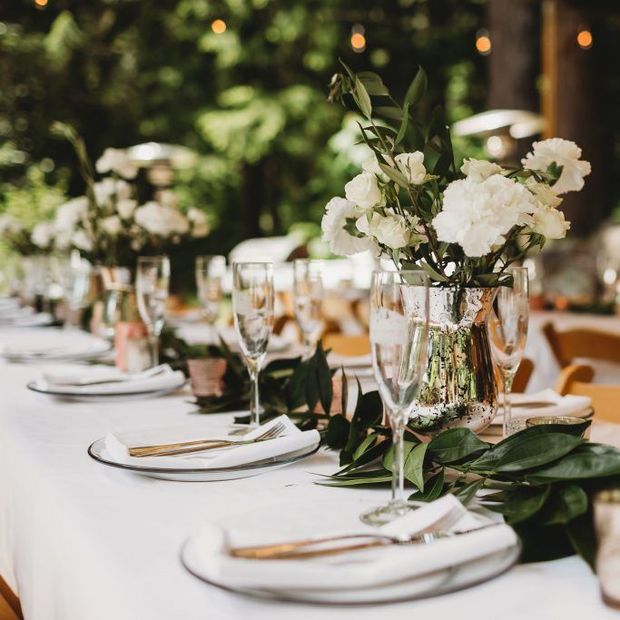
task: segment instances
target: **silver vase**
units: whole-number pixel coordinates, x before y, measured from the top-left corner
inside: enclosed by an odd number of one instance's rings
[[[497,409],[497,389],[487,330],[487,322],[496,292],[495,288],[430,288],[429,357],[428,366],[418,395],[409,426],[422,434],[433,434],[451,427],[466,427],[475,432],[480,432],[488,426],[494,417]]]

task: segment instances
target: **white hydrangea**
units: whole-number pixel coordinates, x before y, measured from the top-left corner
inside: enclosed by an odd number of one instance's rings
[[[567,222],[563,212],[553,207],[546,206],[539,209],[534,213],[534,223],[531,229],[535,232],[542,235],[548,239],[561,239],[565,237],[570,227],[570,222]]]
[[[367,172],[363,172],[355,177],[345,185],[345,193],[346,199],[364,209],[368,209],[380,205],[383,199],[382,193],[378,185],[375,174]]]
[[[206,215],[203,211],[192,207],[188,210],[187,217],[191,225],[191,233],[193,237],[198,238],[207,236],[209,232],[208,219]]]
[[[424,155],[419,150],[411,153],[403,153],[395,156],[395,161],[399,169],[403,174],[409,183],[416,185],[424,184],[427,172],[424,163]]]
[[[531,193],[523,185],[496,173],[480,183],[468,178],[451,182],[444,192],[443,210],[433,219],[432,224],[440,241],[451,243],[458,243],[468,257],[481,257],[486,255],[496,246],[504,242],[506,234],[516,225],[533,224],[532,214],[538,209]]]
[[[132,179],[136,177],[138,170],[137,166],[131,161],[126,151],[121,149],[107,148],[102,155],[97,161],[95,166],[98,173],[103,174],[113,172],[127,179]]]
[[[31,240],[34,245],[41,249],[48,249],[54,241],[54,227],[52,222],[41,222],[36,224],[31,233]]]
[[[163,237],[168,237],[178,234],[182,235],[188,232],[190,227],[188,220],[181,212],[176,209],[162,205],[154,201],[150,201],[137,208],[134,215],[135,222],[149,233],[155,235]]]
[[[462,173],[472,180],[477,182],[481,182],[485,180],[489,177],[496,174],[502,174],[506,171],[502,167],[497,164],[484,160],[479,160],[469,158],[471,159],[465,159],[460,169]]]
[[[584,179],[591,171],[591,166],[588,161],[580,160],[582,151],[574,142],[559,138],[553,138],[533,143],[533,152],[528,153],[522,161],[523,168],[531,170],[545,172],[552,163],[562,166],[562,172],[559,178],[553,186],[553,191],[558,194],[563,194],[570,191],[580,191],[584,185]]]
[[[348,233],[344,228],[349,218],[353,218],[357,220],[361,215],[361,211],[355,203],[340,197],[334,197],[327,203],[321,225],[323,233],[323,239],[327,242],[332,254],[348,256],[368,250],[372,248],[372,241],[367,237],[356,237]]]

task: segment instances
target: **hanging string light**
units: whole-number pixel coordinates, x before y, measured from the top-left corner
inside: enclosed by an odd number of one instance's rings
[[[225,32],[227,28],[227,25],[225,21],[221,19],[215,19],[211,24],[211,28],[214,33],[217,34],[221,34]]]
[[[476,35],[475,47],[479,54],[484,55],[488,55],[491,53],[492,45],[491,40],[488,29],[479,29]]]
[[[366,50],[366,45],[365,28],[360,24],[353,24],[351,31],[350,43],[354,52],[358,53],[362,53]]]
[[[37,9],[45,9],[48,4],[48,0],[34,0],[34,4]]]
[[[581,49],[586,50],[590,49],[593,45],[593,36],[591,31],[588,26],[581,25],[578,29],[577,38],[576,36],[577,43]]]

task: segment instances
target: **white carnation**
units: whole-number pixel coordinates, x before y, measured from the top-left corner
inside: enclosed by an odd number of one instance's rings
[[[560,239],[565,237],[567,232],[570,228],[570,222],[566,222],[563,212],[552,207],[541,207],[534,215],[534,223],[532,230],[537,233],[542,235],[548,239]]]
[[[334,197],[327,203],[321,225],[323,233],[323,239],[327,242],[332,253],[339,255],[352,255],[372,248],[372,241],[367,237],[356,237],[348,233],[344,228],[347,223],[347,219],[353,218],[358,219],[361,215],[360,210],[355,203],[340,197]]]
[[[395,161],[399,169],[405,176],[409,183],[416,185],[423,184],[426,177],[426,169],[424,165],[424,154],[418,150],[412,153],[403,153],[395,156]]]
[[[107,233],[112,236],[117,236],[121,232],[122,228],[122,224],[121,220],[118,216],[114,215],[102,219],[100,223],[101,228]]]
[[[532,178],[528,178],[525,185],[534,196],[540,207],[557,207],[561,204],[562,200],[550,186],[545,183],[541,183]]]
[[[95,165],[97,172],[104,174],[108,172],[113,172],[127,179],[132,179],[136,177],[138,170],[137,166],[131,161],[126,151],[120,149],[106,148],[102,156],[97,161]]]
[[[207,236],[209,232],[208,220],[206,214],[200,210],[192,207],[188,210],[187,217],[191,225],[191,233],[193,237],[198,238]]]
[[[73,199],[60,206],[56,212],[54,223],[55,228],[57,232],[64,232],[73,231],[76,227],[86,216],[88,212],[88,200],[84,195]]]
[[[76,248],[85,251],[91,251],[93,248],[93,244],[92,240],[86,232],[86,231],[80,229],[75,232],[72,237],[71,240],[72,245]]]
[[[175,209],[165,206],[153,201],[151,201],[137,208],[134,215],[135,222],[149,233],[163,237],[169,237],[176,234],[186,234],[189,230],[189,222],[182,213]]]
[[[563,194],[570,191],[580,191],[584,185],[584,179],[591,171],[591,166],[588,161],[580,160],[582,151],[574,142],[558,138],[553,138],[533,143],[533,152],[528,153],[522,161],[523,168],[531,170],[545,172],[552,163],[562,166],[562,172],[559,178],[553,186],[553,191],[558,194]]]
[[[31,235],[31,242],[41,249],[48,249],[54,240],[54,230],[53,223],[49,222],[39,222],[33,229]]]
[[[116,211],[121,219],[127,219],[131,218],[137,206],[137,201],[133,199],[126,199],[128,198],[119,200],[116,204]]]
[[[97,205],[105,205],[114,201],[118,201],[130,198],[131,194],[131,185],[121,179],[115,179],[107,177],[94,184],[93,188]]]
[[[485,180],[489,177],[496,174],[502,174],[505,170],[497,164],[485,160],[469,159],[465,159],[460,171],[473,181],[477,182],[481,182]]]
[[[367,172],[363,172],[355,177],[345,185],[345,194],[347,199],[362,208],[367,209],[381,204],[382,200],[382,194],[377,182],[377,178],[374,174]]]
[[[492,175],[482,182],[475,182],[471,179],[457,180],[449,184],[444,193],[443,209],[432,221],[439,240],[450,243],[458,243],[463,249],[466,255],[472,257],[480,257],[489,253],[494,247],[504,242],[506,234],[516,225],[533,224],[532,214],[538,209],[531,193],[522,185],[501,175]]]

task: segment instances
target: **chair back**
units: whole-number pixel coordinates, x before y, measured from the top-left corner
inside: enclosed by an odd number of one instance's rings
[[[335,353],[340,355],[353,357],[366,355],[371,352],[370,341],[368,335],[346,335],[334,333],[328,333],[323,336],[323,345],[325,350],[330,349]]]
[[[541,328],[558,362],[562,368],[569,366],[575,358],[585,358],[620,362],[620,335],[593,329],[583,328],[557,331],[552,323],[547,323]]]

